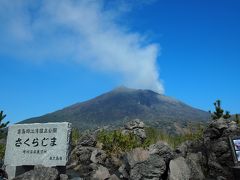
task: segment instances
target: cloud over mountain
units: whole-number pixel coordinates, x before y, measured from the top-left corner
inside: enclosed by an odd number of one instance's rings
[[[159,79],[159,74],[157,68],[157,60],[159,48],[157,44],[149,43],[144,35],[132,31],[125,25],[118,23],[118,19],[123,11],[115,5],[110,7],[106,5],[105,1],[91,0],[93,1],[55,0],[51,1],[43,0],[37,2],[32,0],[20,0],[18,1],[0,0],[0,35],[1,39],[0,46],[0,53],[10,56],[36,62],[43,61],[72,61],[79,64],[98,71],[112,73],[117,75],[122,78],[122,83],[134,88],[151,89],[161,93],[165,92],[163,86]]]

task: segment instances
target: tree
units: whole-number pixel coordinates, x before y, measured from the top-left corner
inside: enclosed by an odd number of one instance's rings
[[[224,111],[221,107],[221,102],[220,100],[216,100],[216,102],[214,102],[215,110],[212,114],[211,111],[210,111],[212,119],[214,120],[218,119],[222,117],[225,119],[227,119],[231,117],[230,112],[228,111],[226,111],[224,115]]]
[[[0,129],[4,128],[5,127],[9,124],[9,121],[5,122],[7,123],[2,122],[3,120],[6,116],[7,115],[2,113],[4,112],[2,110],[0,113]]]

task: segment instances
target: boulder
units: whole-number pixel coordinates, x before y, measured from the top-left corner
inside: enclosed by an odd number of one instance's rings
[[[147,160],[138,162],[130,171],[130,179],[133,180],[139,180],[143,179],[148,180],[159,180],[166,170],[166,165],[164,160],[157,155],[150,155],[148,159]]]
[[[110,176],[109,172],[107,168],[100,165],[96,170],[91,173],[91,175],[90,179],[95,180],[104,180],[110,178]]]
[[[213,139],[217,139],[217,138],[221,137],[221,133],[218,129],[214,128],[207,128],[204,132],[204,138],[205,142],[209,141]]]
[[[88,134],[86,134],[81,137],[80,138],[78,142],[78,145],[83,146],[91,147],[95,147],[97,143],[96,138],[94,135]]]
[[[119,168],[119,172],[121,173],[124,178],[132,179],[132,180],[145,179],[158,179],[163,175],[166,170],[167,167],[164,158],[164,156],[162,157],[155,153],[150,154],[150,152],[141,148],[137,148],[126,154],[128,155],[127,156],[127,166],[122,166]],[[128,178],[128,171],[130,177]]]
[[[211,152],[215,153],[217,157],[219,157],[225,153],[229,152],[230,148],[229,144],[228,139],[224,138],[219,138],[219,139],[211,143],[211,146],[210,144],[209,149],[211,149]]]
[[[105,160],[106,160],[107,156],[105,152],[105,151],[99,149],[95,149],[92,153],[90,159],[92,162],[98,164],[96,163],[100,164],[104,164]]]
[[[121,180],[114,174],[110,176],[108,180]]]
[[[140,140],[141,141],[142,141],[146,138],[146,134],[144,128],[145,126],[143,122],[138,119],[136,119],[128,122],[124,125],[124,129],[122,130],[122,134],[129,134],[131,133],[137,136]]]
[[[92,152],[97,149],[92,147],[86,147],[79,146],[75,147],[73,151],[71,153],[70,160],[70,164],[74,163],[87,165],[91,163],[91,160]]]
[[[205,177],[203,171],[202,165],[203,159],[204,159],[202,154],[200,153],[189,153],[186,158],[186,162],[190,170],[190,179],[198,180],[202,180],[206,178]]]
[[[216,128],[218,130],[223,131],[223,130],[228,128],[227,122],[224,118],[220,118],[220,119],[215,120],[214,119],[210,125],[210,128]]]
[[[125,129],[130,130],[132,130],[138,128],[143,129],[145,125],[144,124],[143,122],[138,119],[134,119],[136,120],[133,120],[129,122],[128,122],[124,125]]]
[[[178,157],[178,158],[171,160],[169,165],[168,180],[189,180],[191,176],[191,172],[187,164],[186,160],[182,157]]]
[[[104,166],[107,167],[111,175],[112,174],[119,173],[118,169],[123,165],[123,160],[120,158],[122,158],[120,155],[120,157],[116,155],[112,155],[114,154],[111,155],[107,157],[105,163],[104,161]]]
[[[59,173],[56,168],[46,167],[38,165],[39,166],[35,166],[34,169],[24,173],[24,174],[18,176],[13,179],[14,180],[34,180],[32,179],[37,180],[57,180]]]
[[[174,157],[174,153],[172,149],[165,143],[162,141],[158,141],[157,143],[152,145],[148,148],[149,150],[149,154],[156,154],[162,158],[163,158],[163,160],[167,163]]]
[[[64,174],[60,174],[60,179],[58,180],[69,180],[68,175]]]
[[[238,136],[240,135],[240,129],[236,125],[234,122],[230,122],[222,118],[219,119],[212,122],[211,122],[204,132],[203,135],[203,142],[202,149],[199,149],[199,153],[200,152],[206,157],[208,157],[203,160],[202,164],[204,164],[206,172],[207,172],[206,177],[207,178],[211,178],[216,179],[218,176],[220,180],[221,179],[225,178],[226,179],[233,179],[232,168],[234,166],[234,162],[232,156],[231,148],[229,142],[229,137]]]
[[[183,157],[187,157],[186,156],[189,150],[189,148],[191,145],[191,141],[186,141],[182,143],[176,148],[175,152],[183,156]]]
[[[146,161],[149,157],[149,153],[148,151],[143,149],[144,148],[136,148],[131,151],[132,152],[127,153],[127,161],[131,168],[132,168],[138,163],[140,163]]]

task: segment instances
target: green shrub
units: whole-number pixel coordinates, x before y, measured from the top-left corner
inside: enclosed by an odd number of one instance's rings
[[[175,148],[182,143],[188,140],[196,140],[201,138],[203,134],[203,126],[200,124],[196,124],[194,125],[189,125],[188,128],[189,132],[181,135],[171,135],[160,130],[152,127],[149,127],[145,128],[146,134],[147,137],[142,146],[144,147],[148,147],[148,146],[157,142],[158,141],[163,141],[165,142],[173,148]]]
[[[138,147],[148,148],[151,144],[155,144],[158,141],[163,141],[173,148],[175,148],[182,143],[188,140],[194,140],[199,139],[202,137],[203,131],[203,127],[199,124],[197,125],[191,125],[188,127],[189,131],[188,133],[181,135],[171,135],[160,130],[152,127],[146,127],[145,130],[146,134],[146,138],[142,143],[136,135],[132,134],[122,134],[120,130],[108,131],[102,130],[104,131],[99,132],[97,136],[97,141],[101,143],[102,143],[102,148],[108,153],[119,154],[119,153],[128,151]]]
[[[141,143],[137,137],[133,134],[122,134],[120,130],[108,131],[104,131],[99,132],[97,136],[97,138],[98,142],[102,143],[103,150],[104,150],[108,153],[119,154],[119,153],[128,151],[141,146]]]
[[[71,134],[71,141],[73,146],[76,146],[79,139],[81,135],[78,129],[77,128],[73,128]]]

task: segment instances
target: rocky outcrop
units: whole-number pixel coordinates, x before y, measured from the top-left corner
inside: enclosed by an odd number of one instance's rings
[[[207,158],[207,163],[206,161],[207,167],[207,174],[211,177],[222,177],[226,179],[233,179],[232,171],[231,167],[235,166],[234,165],[234,162],[232,156],[232,154],[229,142],[229,137],[233,136],[240,135],[240,130],[236,125],[236,124],[230,122],[230,123],[223,119],[218,119],[220,120],[213,121],[209,126],[204,133],[203,140],[204,145],[205,149],[205,154]]]
[[[137,148],[126,154],[126,160],[125,171],[122,171],[122,173],[125,172],[125,178],[129,177],[128,178],[133,180],[144,179],[164,179],[166,175],[168,169],[168,165],[170,161],[173,157],[173,152],[170,147],[169,147],[165,144],[163,142],[159,142],[149,147],[149,149],[145,150],[141,148]],[[130,173],[126,176],[126,171]]]
[[[230,145],[229,142],[229,137],[240,136],[240,130],[238,126],[237,126],[235,122],[230,122],[222,118],[217,120],[212,121],[204,131],[202,139],[192,142],[188,141],[184,143],[175,150],[179,155],[184,157],[191,171],[191,177],[197,179],[204,179],[204,177],[212,179],[234,179],[232,171],[232,167],[234,166],[234,163]]]
[[[80,146],[95,147],[97,143],[96,138],[93,134],[86,134],[81,137],[80,138],[78,142],[79,147]]]
[[[123,179],[138,180],[142,179],[146,180],[150,179],[157,180],[188,180],[221,179],[223,180],[234,179],[232,171],[232,167],[234,164],[229,143],[229,137],[234,136],[240,136],[240,130],[236,123],[227,121],[223,119],[212,121],[205,130],[202,138],[194,141],[187,141],[183,143],[174,150],[164,142],[160,141],[151,145],[147,149],[140,148],[136,148],[128,152],[117,155],[111,154],[107,154],[97,143],[95,135],[87,134],[81,137],[76,147],[72,150],[70,159],[66,174],[59,174],[56,169],[37,166],[32,170],[21,175],[15,178],[16,180],[25,179],[48,179],[55,180],[56,178],[60,178],[60,180],[99,179],[105,179],[114,180]],[[137,131],[145,133],[144,128],[144,124],[138,120],[134,120],[125,125],[124,133],[133,133]],[[144,134],[140,135],[135,133],[142,141],[145,137]]]
[[[133,120],[129,122],[128,122],[124,125],[124,129],[122,131],[123,134],[129,134],[131,133],[135,135],[142,141],[146,138],[146,134],[144,129],[145,125],[143,122],[138,119],[134,119],[136,120]]]

